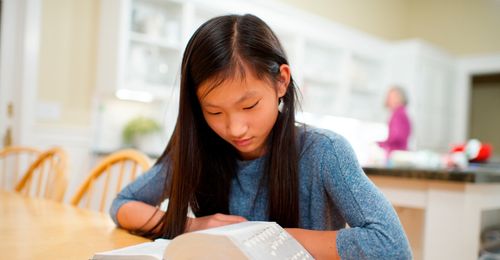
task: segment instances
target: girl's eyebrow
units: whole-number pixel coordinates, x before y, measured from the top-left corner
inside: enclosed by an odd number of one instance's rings
[[[255,91],[249,91],[247,92],[237,100],[234,104],[238,104],[246,100],[255,96],[257,96],[257,92]],[[205,106],[218,108],[219,106],[205,102],[203,102]]]

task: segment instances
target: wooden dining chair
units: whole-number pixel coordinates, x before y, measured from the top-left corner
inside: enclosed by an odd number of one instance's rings
[[[41,153],[38,157],[29,167],[22,178],[17,184],[15,188],[16,191],[30,196],[44,198],[54,200],[60,202],[62,201],[67,187],[67,179],[66,175],[67,167],[67,153],[61,148],[55,147]]]
[[[147,156],[140,152],[132,149],[126,149],[114,153],[104,158],[90,173],[70,201],[72,205],[79,206],[86,208],[97,209],[102,213],[109,207],[112,198],[114,198],[124,186],[134,180],[137,176],[150,168],[151,164],[150,160]],[[94,192],[100,193],[94,196]],[[85,205],[82,204],[85,198]]]
[[[38,157],[41,152],[39,149],[31,147],[23,146],[10,146],[4,148],[0,150],[0,188],[8,191],[12,191],[17,183],[21,177],[26,171],[33,161]]]

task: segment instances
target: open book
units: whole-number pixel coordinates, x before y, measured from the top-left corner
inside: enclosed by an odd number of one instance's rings
[[[297,259],[313,259],[311,255],[290,235],[282,228],[277,224],[273,222],[263,222],[249,221],[210,229],[187,233],[181,235],[172,240],[158,239],[153,242],[149,242],[129,247],[95,254],[92,259],[97,260],[117,259],[124,260],[146,259],[157,260],[198,259]]]

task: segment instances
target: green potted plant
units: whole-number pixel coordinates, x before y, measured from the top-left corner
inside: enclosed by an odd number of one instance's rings
[[[132,119],[126,123],[123,129],[122,136],[125,146],[132,147],[140,150],[145,152],[149,152],[156,149],[156,144],[160,143],[158,139],[161,139],[160,133],[162,128],[160,124],[155,120],[147,117],[139,116]]]

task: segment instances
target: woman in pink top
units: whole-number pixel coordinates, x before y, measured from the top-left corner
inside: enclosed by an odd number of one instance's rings
[[[388,155],[395,150],[408,150],[408,140],[410,136],[411,132],[411,124],[410,120],[406,111],[407,99],[405,93],[403,89],[399,87],[392,87],[388,92],[385,105],[388,109],[392,111],[392,114],[390,118],[388,127],[389,129],[388,136],[386,140],[378,143],[380,147],[386,151]]]

